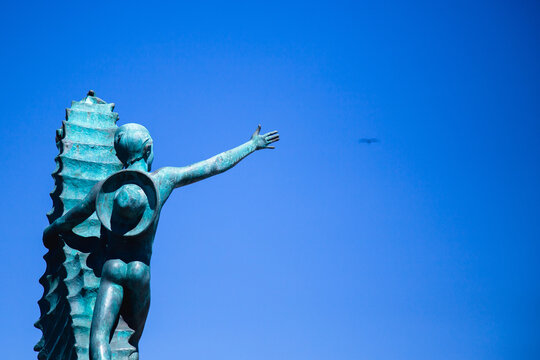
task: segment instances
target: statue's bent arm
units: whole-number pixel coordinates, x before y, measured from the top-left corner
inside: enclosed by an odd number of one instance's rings
[[[70,231],[89,217],[95,210],[95,200],[102,182],[100,182],[94,186],[88,195],[75,206],[66,213],[57,219],[44,230],[44,238],[46,238],[50,235],[63,232]]]
[[[221,153],[211,158],[185,167],[166,167],[159,170],[159,174],[164,182],[170,184],[171,188],[176,188],[190,184],[221,173],[232,168],[247,156],[257,150],[268,148],[273,149],[269,144],[279,140],[279,135],[276,130],[263,135],[259,135],[260,125],[259,126],[249,141],[239,146],[227,151]]]

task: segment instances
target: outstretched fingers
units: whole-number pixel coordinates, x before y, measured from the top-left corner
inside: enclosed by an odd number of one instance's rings
[[[279,141],[279,134],[274,134],[276,135],[272,135],[265,138],[266,143],[269,144]],[[273,149],[276,147],[272,146],[268,146],[268,144],[265,148],[269,149]]]
[[[279,140],[279,134],[274,134],[276,135],[273,135],[265,137],[265,140],[268,142],[274,142]]]
[[[263,135],[262,136],[266,138],[266,137],[276,134],[278,134],[278,131],[272,131],[270,132],[269,132]]]

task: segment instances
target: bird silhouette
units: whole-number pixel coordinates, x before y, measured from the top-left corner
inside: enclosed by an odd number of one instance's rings
[[[364,143],[369,145],[370,144],[375,143],[379,143],[380,141],[379,139],[375,138],[362,138],[358,141],[361,143]]]

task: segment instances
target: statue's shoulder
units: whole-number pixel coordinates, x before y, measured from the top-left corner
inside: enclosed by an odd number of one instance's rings
[[[169,180],[174,174],[174,169],[176,168],[170,167],[163,167],[161,168],[156,170],[148,174],[156,183],[161,182]]]
[[[174,189],[175,187],[174,176],[174,172],[172,167],[164,167],[148,174],[154,182],[159,193],[162,205],[166,201]]]
[[[164,168],[161,168],[149,173],[148,172],[149,177],[158,185],[159,183],[165,176]]]

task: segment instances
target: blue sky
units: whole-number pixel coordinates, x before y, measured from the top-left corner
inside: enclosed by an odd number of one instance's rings
[[[141,359],[307,359],[311,360],[396,359],[534,359],[540,358],[540,253],[539,189],[540,45],[539,4],[533,1],[233,2],[155,2],[99,2],[5,3],[0,14],[0,96],[3,167],[3,194],[1,255],[0,342],[4,359],[36,359],[32,348],[41,335],[32,325],[39,316],[37,301],[43,292],[38,280],[45,269],[41,233],[47,223],[55,155],[54,134],[72,100],[81,100],[89,89],[108,102],[115,102],[121,123],[138,122],[149,128],[155,143],[155,167],[190,164],[245,142],[260,122],[264,131],[278,129],[282,136],[274,151],[258,151],[226,174],[175,191],[163,210],[152,259],[152,304],[141,346]],[[361,137],[378,137],[382,142],[369,145],[358,143]]]

